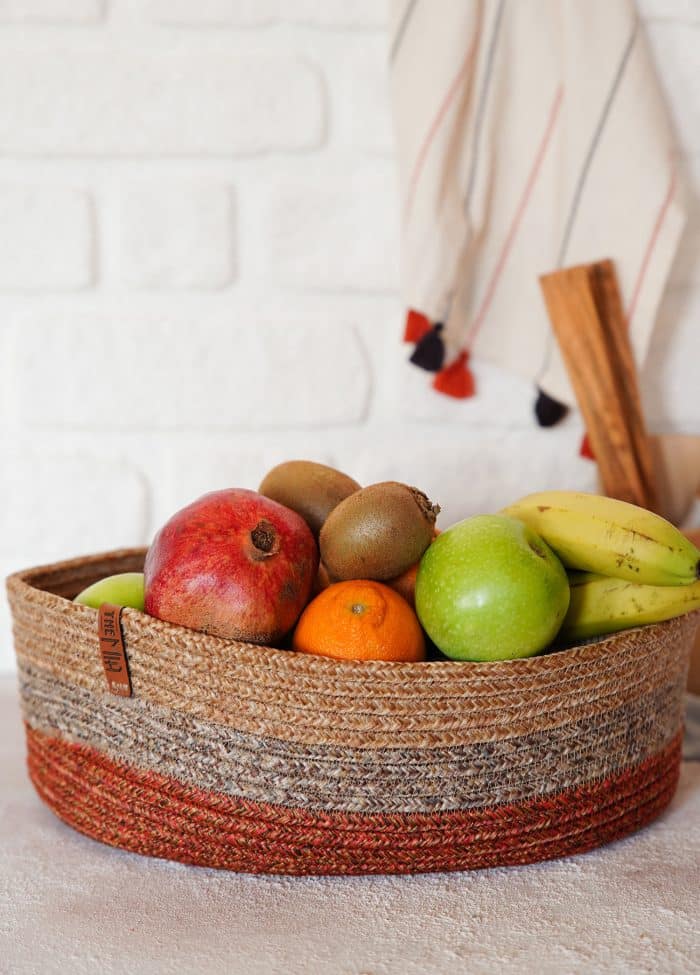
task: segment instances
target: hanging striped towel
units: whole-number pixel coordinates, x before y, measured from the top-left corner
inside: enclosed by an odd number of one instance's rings
[[[407,311],[406,340],[417,343],[411,361],[437,372],[434,387],[458,398],[474,393],[469,357],[479,356],[536,382],[548,395],[571,406],[576,402],[550,328],[538,286],[538,275],[559,267],[612,257],[616,265],[637,363],[644,363],[657,309],[685,218],[670,124],[646,42],[632,0],[391,0],[391,82],[402,200],[402,294]]]

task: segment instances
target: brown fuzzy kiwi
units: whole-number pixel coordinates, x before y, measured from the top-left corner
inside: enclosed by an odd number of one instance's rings
[[[316,537],[331,511],[343,500],[360,489],[360,485],[349,476],[331,467],[315,462],[300,460],[284,462],[270,470],[261,483],[258,489],[259,493],[288,507],[303,517]]]
[[[360,578],[384,581],[400,575],[420,558],[432,540],[436,517],[441,508],[432,504],[424,493],[413,487],[391,481],[371,485],[349,496],[336,507],[326,521],[320,533],[320,548],[322,559],[330,575],[340,580]]]

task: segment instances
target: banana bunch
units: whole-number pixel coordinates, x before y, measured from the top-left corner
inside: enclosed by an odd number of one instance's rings
[[[585,639],[651,623],[664,621],[687,613],[700,608],[700,581],[685,586],[649,586],[589,573],[569,573],[570,595],[569,608],[559,633],[559,639],[567,643],[575,643]]]
[[[565,491],[549,491],[527,496],[501,513],[523,521],[547,542],[568,569],[578,570],[570,574],[571,602],[559,636],[569,642],[649,623],[663,621],[700,608],[700,550],[676,528],[660,516],[631,504],[601,496]]]

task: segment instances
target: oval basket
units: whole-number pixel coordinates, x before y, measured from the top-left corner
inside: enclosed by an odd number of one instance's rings
[[[142,854],[239,871],[290,874],[411,873],[522,864],[582,852],[628,834],[654,819],[668,804],[678,783],[685,673],[699,614],[626,632],[596,643],[530,659],[492,663],[348,663],[224,640],[162,622],[130,609],[121,615],[134,695],[123,699],[108,692],[98,648],[96,611],[69,601],[83,587],[108,574],[141,569],[144,550],[125,550],[21,572],[8,579],[31,777],[39,795],[67,824],[100,841]]]

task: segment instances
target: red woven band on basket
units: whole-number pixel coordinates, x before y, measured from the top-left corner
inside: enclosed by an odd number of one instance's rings
[[[471,869],[498,865],[521,864],[580,853],[629,834],[653,820],[668,804],[676,788],[680,764],[680,733],[664,749],[634,766],[599,781],[517,804],[436,813],[376,814],[315,811],[256,802],[190,786],[173,777],[136,769],[112,760],[90,747],[69,743],[26,726],[30,775],[42,799],[66,822],[94,839],[135,852],[189,863],[253,873],[333,875],[337,874],[402,873]]]

